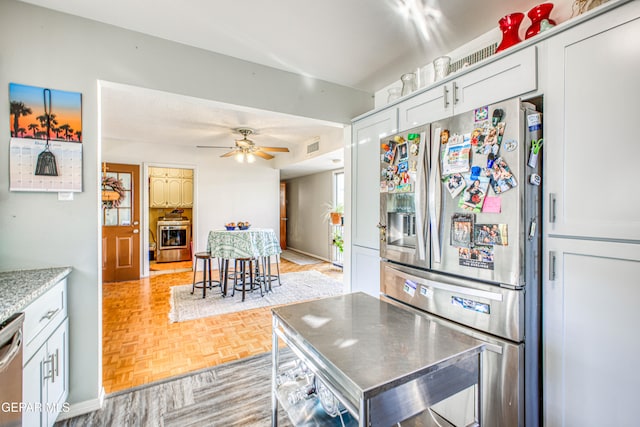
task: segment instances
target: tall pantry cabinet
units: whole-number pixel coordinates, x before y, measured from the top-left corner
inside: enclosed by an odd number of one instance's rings
[[[380,176],[379,165],[379,144],[380,138],[397,132],[397,108],[392,107],[375,113],[353,123],[352,130],[352,193],[351,261],[351,292],[362,291],[374,296],[378,296],[380,280],[379,265],[379,234],[377,227],[379,220],[379,206],[380,202],[379,189]]]
[[[567,426],[637,425],[637,400],[640,377],[637,360],[640,349],[640,312],[636,303],[640,300],[640,196],[636,190],[640,152],[637,100],[640,93],[640,2],[632,1],[583,23],[546,40],[546,68],[539,71],[543,80],[545,100],[544,139],[545,169],[544,186],[547,205],[545,211],[545,265],[543,293],[544,426]]]

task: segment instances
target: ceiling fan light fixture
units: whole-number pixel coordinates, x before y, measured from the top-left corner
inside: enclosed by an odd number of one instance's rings
[[[238,151],[235,157],[236,161],[240,163],[242,163],[244,162],[245,154],[243,151]]]
[[[246,159],[248,163],[254,163],[255,161],[255,156],[250,152],[246,155]]]

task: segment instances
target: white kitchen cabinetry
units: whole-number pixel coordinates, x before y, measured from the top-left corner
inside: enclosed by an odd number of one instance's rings
[[[640,93],[640,45],[637,41],[640,35],[640,2],[632,1],[546,40],[548,57],[544,78],[545,113],[544,117],[545,195],[548,206],[545,212],[546,231],[552,235],[640,241],[640,197],[635,187],[638,180],[637,165],[640,153],[637,97]]]
[[[63,410],[68,393],[68,344],[67,287],[66,278],[30,304],[25,309],[23,367],[23,402],[32,405],[31,409],[23,411],[23,418],[22,425],[26,427],[44,426],[49,427],[53,426],[58,415]]]
[[[380,190],[380,138],[397,132],[397,110],[394,106],[353,122],[352,128],[352,214],[351,237],[352,248],[351,253],[351,291],[366,290],[370,293],[377,295],[379,287],[379,231],[377,227],[379,222]]]
[[[637,368],[640,340],[637,327],[640,323],[638,304],[640,300],[640,245],[571,239],[548,238],[545,243],[548,258],[543,289],[544,426],[550,427],[593,426],[638,426],[637,406],[640,372]]]
[[[150,185],[150,208],[193,208],[193,170],[187,169],[163,168],[157,168],[149,167]]]
[[[468,72],[462,73],[454,79],[421,93],[398,104],[399,127],[401,131],[472,110],[477,108],[537,90],[537,63],[536,46],[530,46]]]

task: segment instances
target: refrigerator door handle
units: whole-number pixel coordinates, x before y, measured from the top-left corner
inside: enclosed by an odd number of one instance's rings
[[[422,162],[418,162],[417,169],[417,176],[415,184],[415,200],[416,228],[418,252],[418,256],[420,260],[426,260],[426,244],[425,239],[426,217],[423,209],[424,205],[423,201],[425,196],[425,192],[423,186],[426,185],[426,167],[424,159]],[[427,137],[427,132],[422,132],[420,141],[419,152],[423,154],[426,146],[425,142]],[[423,159],[427,158],[423,155]]]
[[[436,190],[439,184],[439,169],[438,165],[439,159],[440,137],[440,128],[436,128],[433,135],[431,147],[431,153],[430,157],[431,165],[429,173],[429,180],[428,197],[429,203],[428,207],[430,222],[432,250],[432,260],[436,263],[441,263],[441,253],[439,237],[439,229],[438,225],[439,220],[438,216],[439,210],[436,203]]]

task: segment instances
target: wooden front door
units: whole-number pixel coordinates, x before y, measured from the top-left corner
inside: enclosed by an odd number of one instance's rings
[[[103,201],[102,218],[102,262],[103,282],[115,282],[131,280],[136,280],[140,278],[140,200],[139,165],[107,163],[105,175],[120,180],[124,188],[125,196],[118,206],[105,207]]]
[[[282,250],[287,249],[287,220],[286,203],[286,183],[282,182],[280,184],[280,245]]]

